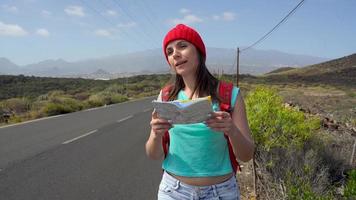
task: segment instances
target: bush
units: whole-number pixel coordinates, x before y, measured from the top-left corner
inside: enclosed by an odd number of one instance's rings
[[[85,92],[80,92],[82,93],[78,93],[74,94],[74,99],[81,101],[84,101],[88,99],[90,95],[91,94],[89,94]]]
[[[84,105],[77,100],[76,100],[69,98],[63,98],[53,97],[52,96],[51,101],[44,105],[45,106],[41,109],[41,113],[42,112],[49,116],[60,114],[70,113],[73,112],[81,110],[84,108]]]
[[[119,103],[124,102],[128,100],[127,96],[122,95],[118,94],[114,94],[111,98],[111,102],[109,103]]]
[[[18,115],[11,115],[10,119],[9,117],[9,121],[10,125],[12,123],[18,123],[23,121],[23,119]]]
[[[303,179],[303,177],[299,177],[292,173],[289,173],[287,180],[287,184],[286,185],[288,189],[287,192],[287,199],[290,200],[301,200],[299,199],[306,200],[333,200],[332,194],[331,193],[324,195],[319,195],[314,192],[310,182],[311,181]]]
[[[320,120],[316,118],[311,118],[309,119],[305,118],[303,113],[283,107],[281,97],[277,95],[277,91],[263,87],[257,87],[254,91],[250,92],[246,99],[246,108],[251,132],[256,144],[261,148],[268,151],[272,148],[277,147],[289,147],[302,146],[307,139],[311,136],[312,130],[317,130],[320,126]]]
[[[303,113],[295,109],[287,108],[283,106],[281,97],[277,95],[276,90],[271,89],[264,87],[257,87],[255,90],[249,93],[246,99],[246,107],[249,123],[253,137],[257,146],[255,153],[255,162],[258,166],[257,175],[261,183],[258,184],[258,191],[266,195],[273,195],[272,199],[332,199],[333,186],[330,180],[330,172],[339,162],[326,155],[326,148],[321,140],[315,136],[320,126],[320,119],[313,117],[305,117]],[[284,191],[280,189],[284,187]]]
[[[31,103],[28,99],[24,98],[12,98],[3,101],[2,106],[8,110],[17,114],[24,113],[30,110],[30,107]]]
[[[119,103],[123,102],[128,100],[127,96],[126,96],[116,93],[108,91],[104,91],[90,96],[88,100],[89,105],[93,107],[95,107],[112,104]]]
[[[348,175],[347,182],[345,187],[344,194],[345,198],[348,199],[356,199],[356,169],[354,169],[350,171],[349,170]]]
[[[105,105],[105,101],[104,100],[100,95],[96,94],[92,95],[91,95],[87,101],[87,102],[90,106],[91,107],[97,107]]]

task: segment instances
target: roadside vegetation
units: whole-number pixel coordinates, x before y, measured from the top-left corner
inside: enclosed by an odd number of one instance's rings
[[[276,90],[265,87],[259,87],[249,93],[246,99],[246,103],[250,127],[257,147],[253,164],[254,164],[256,183],[255,193],[259,199],[288,199],[292,200],[307,199],[329,200],[336,199],[352,199],[356,197],[355,178],[355,170],[352,170],[352,165],[347,162],[351,153],[346,153],[335,148],[340,142],[321,128],[320,118],[314,115],[307,115],[297,108],[283,106],[282,98],[278,94]],[[345,141],[351,147],[354,141]],[[351,152],[352,147],[347,151]]]
[[[133,99],[157,95],[161,87],[168,79],[169,75],[160,75],[138,76],[127,78],[121,78],[107,81],[97,80],[55,78],[29,77],[21,76],[0,76],[0,125],[15,123],[43,117],[74,112],[86,109],[124,102]]]

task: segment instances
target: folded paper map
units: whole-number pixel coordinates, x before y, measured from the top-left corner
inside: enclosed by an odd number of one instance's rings
[[[166,102],[154,100],[152,103],[154,108],[158,114],[159,117],[164,119],[171,120],[171,124],[182,124],[199,123],[205,121],[208,117],[211,112],[213,112],[212,107],[211,97],[210,96],[206,97],[190,100],[182,100],[168,101]]]

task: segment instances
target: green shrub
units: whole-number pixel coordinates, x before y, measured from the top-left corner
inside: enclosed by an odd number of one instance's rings
[[[64,91],[60,90],[55,90],[48,92],[48,94],[47,95],[49,99],[57,97],[62,97],[66,95]]]
[[[250,128],[254,139],[257,145],[261,148],[268,151],[272,148],[277,147],[289,147],[302,146],[307,139],[311,136],[312,130],[318,129],[320,126],[320,120],[316,118],[304,118],[304,113],[283,107],[281,98],[275,90],[264,87],[259,87],[249,93],[246,99],[246,107]]]
[[[127,96],[122,95],[118,94],[113,94],[115,95],[111,96],[111,102],[109,103],[114,103],[112,104],[124,102],[128,100]]]
[[[322,155],[323,151],[323,146],[318,143],[314,135],[320,127],[320,119],[315,117],[305,117],[304,113],[292,108],[288,108],[283,106],[282,98],[278,95],[276,90],[260,86],[248,94],[246,100],[246,108],[251,132],[257,147],[255,156],[256,162],[261,170],[270,182],[266,181],[259,184],[268,184],[272,182],[276,185],[285,184],[285,194],[276,194],[275,198],[300,199],[332,199],[331,186],[329,179],[329,167],[326,160]],[[279,191],[275,188],[264,192],[268,193]]]
[[[100,95],[96,94],[92,95],[91,95],[87,101],[87,102],[90,106],[91,107],[97,107],[105,105],[105,101],[104,100]]]
[[[42,108],[41,112],[43,112],[48,116],[56,115],[61,114],[68,113],[71,111],[61,104],[53,103],[49,103]]]
[[[77,100],[69,98],[66,98],[52,97],[50,102],[49,102],[42,107],[41,112],[42,112],[49,116],[74,112],[78,111],[83,109],[84,105]]]
[[[348,177],[344,192],[344,195],[346,199],[356,199],[356,169],[354,169],[348,172]]]
[[[118,103],[120,103],[128,100],[127,96],[119,94],[118,93],[105,90],[96,94],[90,96],[88,100],[89,105],[93,106],[91,107],[96,107],[106,105]]]
[[[81,93],[77,93],[73,95],[73,98],[80,101],[84,101],[88,99],[90,95],[89,93],[85,92],[79,92]]]
[[[26,98],[13,98],[5,100],[2,103],[2,107],[6,108],[6,109],[11,111],[17,114],[25,113],[26,112],[30,110],[30,108],[31,102]]]
[[[333,200],[333,197],[331,193],[322,195],[319,195],[314,192],[313,191],[311,184],[309,180],[306,180],[302,177],[297,176],[291,172],[289,172],[287,178],[287,182],[286,186],[287,190],[287,199],[290,200]],[[306,169],[304,173],[308,173]]]

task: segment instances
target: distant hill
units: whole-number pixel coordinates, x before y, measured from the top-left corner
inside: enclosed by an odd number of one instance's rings
[[[279,68],[270,72],[266,73],[267,74],[273,74],[287,71],[292,70],[297,68],[291,67],[282,67],[280,68]]]
[[[12,63],[9,59],[1,57],[0,58],[0,74],[11,74],[11,73],[15,74],[19,73],[19,68],[16,64]]]
[[[318,83],[324,83],[334,85],[356,86],[356,53],[351,55],[332,60],[318,64],[308,66],[301,68],[292,69],[287,71],[283,70],[279,72],[269,73],[264,76],[267,81],[278,82],[282,82],[286,81],[291,82]]]
[[[113,78],[141,74],[152,74],[169,73],[169,68],[163,54],[161,49],[153,49],[143,51],[90,59],[73,62],[69,62],[62,59],[52,59],[43,61],[36,63],[23,66],[17,66],[7,59],[0,59],[0,74],[9,74],[16,75],[20,74],[47,77],[62,77],[103,78]],[[240,74],[246,74],[259,75],[283,67],[302,67],[307,65],[319,63],[329,59],[303,55],[295,55],[273,50],[260,50],[251,48],[249,51],[243,52],[240,56]],[[207,66],[212,72],[235,73],[236,69],[236,49],[214,48],[207,48]],[[95,73],[100,69],[110,73],[103,77],[103,73]]]

